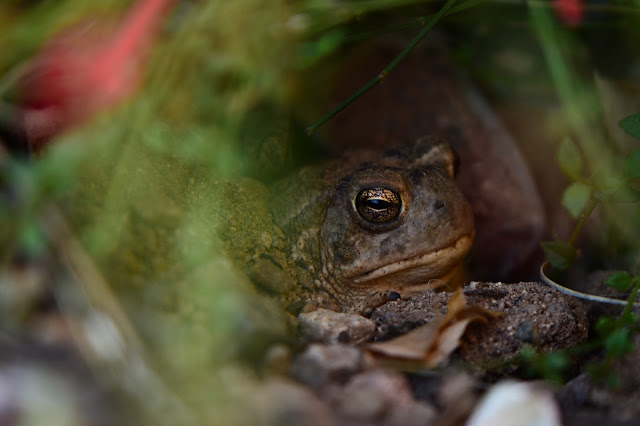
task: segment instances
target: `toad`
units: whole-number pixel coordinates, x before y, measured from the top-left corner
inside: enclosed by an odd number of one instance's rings
[[[273,186],[270,205],[275,223],[286,236],[295,287],[287,302],[310,302],[314,305],[344,312],[365,314],[388,300],[411,295],[429,288],[455,288],[461,284],[463,277],[462,263],[471,246],[474,234],[473,217],[470,205],[458,189],[454,180],[455,155],[445,141],[435,137],[424,137],[406,149],[395,149],[384,151],[356,151],[321,167],[309,167]]]
[[[222,273],[203,276],[195,274],[224,253],[240,273],[245,271],[256,287],[284,302],[290,312],[296,313],[306,305],[365,315],[389,299],[408,296],[428,288],[456,288],[463,279],[462,264],[474,237],[473,217],[470,205],[456,186],[454,179],[455,156],[446,142],[434,137],[425,137],[402,149],[354,151],[323,164],[306,167],[268,186],[252,178],[229,179],[213,176],[201,168],[167,160],[158,154],[143,151],[130,162],[137,165],[126,176],[127,191],[98,190],[102,176],[89,169],[78,193],[71,212],[74,223],[100,244],[93,249],[102,254],[99,266],[131,305],[158,303],[158,309],[171,311],[185,304],[191,313],[191,295],[207,290],[212,294],[223,294],[230,289],[245,294],[245,282],[227,282]],[[104,216],[105,205],[114,209],[108,212],[121,224],[118,233],[92,219]],[[116,197],[107,204],[90,201],[110,193]],[[197,299],[208,313],[207,298]]]

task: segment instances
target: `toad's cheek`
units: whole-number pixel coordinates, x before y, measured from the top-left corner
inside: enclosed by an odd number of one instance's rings
[[[372,289],[394,289],[399,291],[409,288],[414,291],[426,288],[432,288],[450,282],[457,272],[463,260],[470,249],[473,241],[473,233],[463,236],[450,245],[415,256],[411,258],[391,263],[357,276],[349,277],[352,284],[360,288],[366,287]]]

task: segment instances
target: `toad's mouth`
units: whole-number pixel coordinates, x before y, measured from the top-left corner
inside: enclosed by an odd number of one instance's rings
[[[377,268],[371,271],[352,278],[353,284],[364,284],[393,276],[396,280],[405,281],[397,284],[416,284],[423,283],[427,280],[441,278],[460,264],[460,262],[468,252],[471,246],[473,239],[473,234],[469,234],[461,237],[452,244],[411,258],[391,263]]]

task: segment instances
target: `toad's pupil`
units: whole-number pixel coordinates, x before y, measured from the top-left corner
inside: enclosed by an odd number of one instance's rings
[[[381,210],[388,209],[391,205],[391,203],[385,200],[381,199],[377,199],[373,198],[374,199],[368,199],[367,202],[367,206],[373,209],[377,210]]]
[[[389,222],[397,217],[402,208],[402,202],[399,195],[389,189],[383,188],[372,188],[361,191],[354,200],[354,206],[359,214],[365,221],[376,224],[380,224]]]

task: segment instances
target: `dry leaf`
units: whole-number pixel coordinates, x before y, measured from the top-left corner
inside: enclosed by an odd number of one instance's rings
[[[463,311],[466,305],[466,299],[461,289],[458,289],[454,295],[449,299],[448,304],[448,309],[447,314],[443,322],[443,323],[447,323],[453,319],[454,319],[457,314]]]
[[[433,345],[438,336],[439,328],[438,324],[434,322],[423,325],[405,334],[390,340],[382,342],[377,342],[366,345],[366,348],[376,356],[379,355],[385,357],[401,359],[413,361],[420,361]]]
[[[406,334],[388,341],[368,344],[366,348],[377,358],[388,359],[411,362],[418,362],[428,368],[434,367],[445,361],[450,354],[459,346],[460,340],[469,324],[476,321],[487,322],[489,318],[499,315],[499,313],[489,311],[477,306],[467,307],[463,291],[459,290],[451,298],[448,303],[448,311],[446,317],[439,321],[426,324]]]
[[[464,333],[468,324],[474,319],[468,318],[462,321],[458,321],[442,330],[439,338],[425,356],[423,361],[424,365],[430,368],[438,365],[448,357],[458,346],[460,342],[460,339]]]

